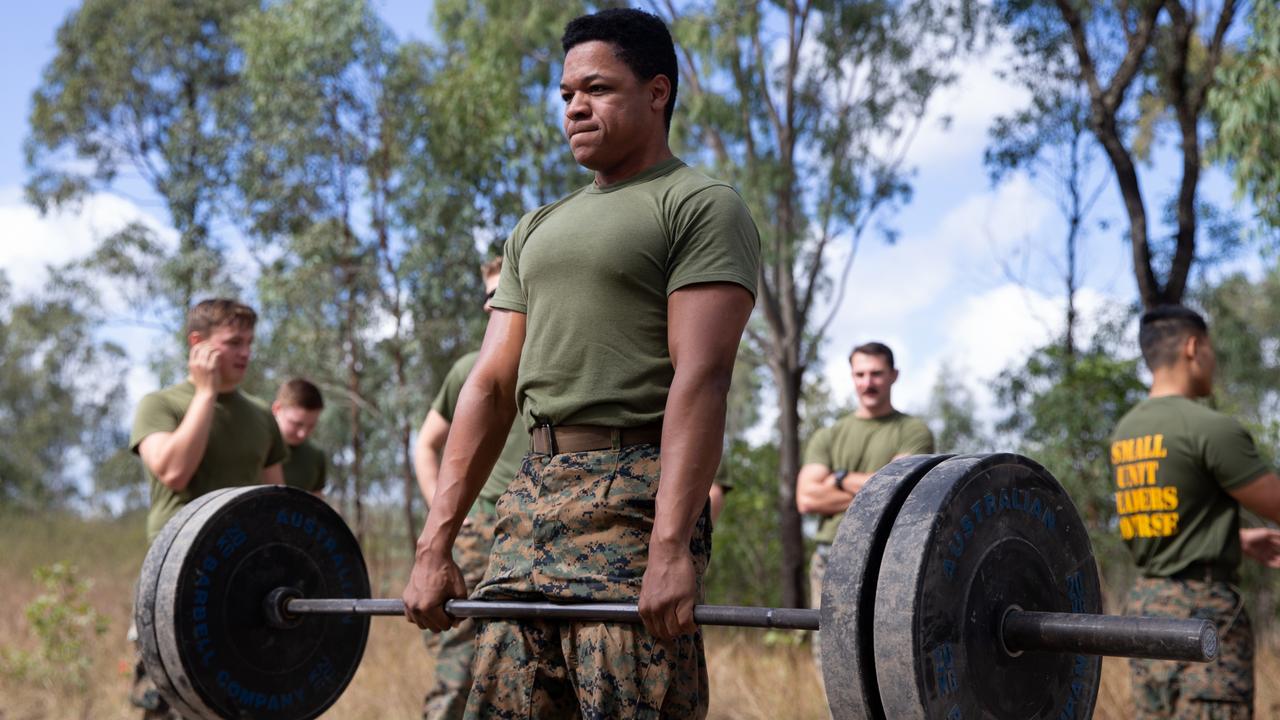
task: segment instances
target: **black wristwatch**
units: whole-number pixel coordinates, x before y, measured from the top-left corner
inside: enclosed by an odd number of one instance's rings
[[[843,492],[847,492],[844,487],[843,482],[848,473],[846,470],[839,470],[834,473],[834,486],[839,490]]]

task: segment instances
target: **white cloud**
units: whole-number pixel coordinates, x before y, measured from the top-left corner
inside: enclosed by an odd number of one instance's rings
[[[0,265],[11,282],[18,297],[29,296],[39,291],[48,281],[48,265],[58,266],[85,256],[93,250],[100,240],[134,222],[139,222],[151,229],[162,242],[177,243],[177,233],[169,226],[130,200],[111,193],[99,193],[88,196],[78,208],[52,212],[44,216],[23,200],[20,187],[0,187]],[[145,362],[145,356],[155,342],[166,342],[166,335],[158,330],[130,325],[113,324],[100,330],[102,337],[118,343],[130,353],[131,362],[126,379],[127,405],[133,408],[144,394],[157,388],[156,378]],[[112,307],[118,300],[106,295],[101,300]]]
[[[47,280],[47,266],[62,264],[87,255],[101,239],[121,229],[132,222],[141,222],[153,230],[163,241],[176,242],[176,231],[131,201],[111,193],[97,193],[86,198],[77,210],[54,211],[44,216],[23,200],[20,188],[10,186],[0,189],[0,269],[4,270],[18,295],[27,295],[43,287]]]
[[[982,56],[970,59],[957,69],[958,76],[956,82],[940,90],[932,97],[918,133],[907,152],[907,166],[938,165],[965,158],[976,149],[986,147],[988,129],[996,116],[1026,106],[1031,97],[1026,90],[997,76],[996,71],[1007,51],[997,47]]]

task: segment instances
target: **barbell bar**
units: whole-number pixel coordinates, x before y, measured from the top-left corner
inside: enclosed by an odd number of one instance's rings
[[[819,610],[700,605],[693,610],[698,624],[821,631],[823,673],[834,719],[1091,717],[1103,655],[1206,662],[1217,654],[1217,630],[1206,620],[1122,617],[1102,615],[1099,582],[1086,531],[1066,494],[1048,472],[1026,457],[1001,454],[981,456],[918,456],[897,460],[876,474],[855,498],[833,543]],[[370,616],[403,616],[402,600],[370,599],[368,575],[358,544],[336,511],[307,493],[275,485],[222,490],[196,499],[166,526],[144,560],[135,611],[144,662],[162,694],[182,715],[193,718],[239,717],[312,718],[324,713],[348,684],[364,652]],[[451,600],[445,611],[456,617],[639,623],[635,604]]]
[[[1025,652],[1059,652],[1195,662],[1207,662],[1216,658],[1218,638],[1214,625],[1210,621],[1094,614],[1025,611],[1011,605],[1003,615],[996,641],[1012,656]],[[638,624],[642,622],[637,604],[622,603],[566,603],[452,600],[445,603],[446,614],[458,618],[471,618],[581,622],[609,622]],[[405,606],[401,599],[293,598],[290,588],[276,588],[265,599],[267,621],[281,628],[291,627],[294,619],[306,615],[404,616]],[[819,631],[821,610],[717,605],[695,605],[693,613],[697,625]]]

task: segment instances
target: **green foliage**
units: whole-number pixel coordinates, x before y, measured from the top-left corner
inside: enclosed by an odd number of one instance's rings
[[[254,0],[215,0],[175,3],[168,0],[86,0],[57,30],[57,50],[33,96],[26,156],[30,174],[26,189],[28,198],[42,211],[79,200],[85,195],[136,175],[162,198],[181,237],[177,251],[157,262],[175,293],[152,298],[148,306],[181,316],[193,295],[216,284],[222,247],[211,235],[211,225],[218,212],[218,191],[228,185],[231,150],[235,139],[233,121],[242,98],[238,82],[239,53],[228,32],[235,17],[256,5]]]
[[[781,602],[782,591],[777,582],[781,566],[781,547],[771,529],[778,526],[777,448],[773,445],[751,446],[744,441],[734,441],[728,448],[722,461],[734,489],[727,494],[724,508],[714,532],[712,558],[706,578],[706,598],[711,603],[776,606]]]
[[[1209,94],[1209,102],[1216,128],[1216,137],[1210,149],[1213,157],[1228,164],[1234,177],[1238,196],[1247,195],[1255,205],[1260,217],[1273,228],[1280,228],[1280,139],[1274,131],[1280,112],[1280,6],[1261,0],[1253,3],[1250,18],[1250,29],[1244,50],[1226,57],[1217,71],[1216,82]]]
[[[996,428],[1018,443],[1017,450],[1043,464],[1066,488],[1088,526],[1101,566],[1127,567],[1127,557],[1121,556],[1118,535],[1112,528],[1115,521],[1114,488],[1109,461],[1109,436],[1123,414],[1144,397],[1146,388],[1139,378],[1137,349],[1125,346],[1122,331],[1130,317],[1127,313],[1102,322],[1088,346],[1069,356],[1058,341],[1034,351],[1023,365],[1005,370],[995,383],[996,394],[1005,411]]]
[[[14,298],[4,274],[0,271],[0,505],[11,504],[29,508],[59,505],[80,494],[74,475],[110,458],[126,443],[121,428],[125,394],[124,377],[125,354],[122,348],[95,338],[96,323],[82,285],[66,273],[52,283],[43,296],[33,299]]]
[[[976,405],[971,389],[964,384],[949,365],[943,365],[938,372],[931,394],[928,410],[925,415],[934,432],[936,452],[960,454],[982,452],[990,445],[990,441],[985,435],[976,414]]]
[[[1234,274],[1201,289],[1197,297],[1207,316],[1218,361],[1214,400],[1220,410],[1239,418],[1250,428],[1266,456],[1273,460],[1280,456],[1280,398],[1276,389],[1280,384],[1280,358],[1276,338],[1280,338],[1280,268],[1272,267],[1264,277],[1254,281],[1241,274]]]
[[[92,584],[80,578],[80,573],[74,566],[59,562],[51,565],[36,568],[33,575],[42,592],[25,608],[24,615],[38,643],[34,651],[5,649],[0,659],[0,669],[22,680],[39,683],[47,688],[59,688],[84,691],[91,669],[91,656],[87,651],[89,643],[108,632],[108,621],[86,599]]]

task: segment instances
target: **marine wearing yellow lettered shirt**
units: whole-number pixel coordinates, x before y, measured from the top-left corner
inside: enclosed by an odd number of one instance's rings
[[[1127,413],[1117,426],[1110,448],[1119,532],[1132,551],[1142,575],[1165,578],[1195,563],[1209,563],[1234,570],[1241,558],[1238,505],[1226,490],[1243,485],[1268,470],[1248,432],[1236,421],[1180,395],[1146,399]]]

